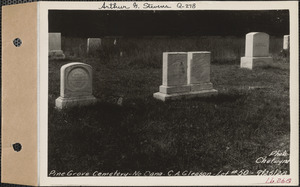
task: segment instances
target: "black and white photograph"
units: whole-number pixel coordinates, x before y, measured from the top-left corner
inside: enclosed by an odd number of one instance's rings
[[[175,4],[176,10],[170,9],[168,3],[164,5],[147,3],[131,4],[142,7],[137,10],[115,3],[99,2],[98,10],[76,9],[48,9],[48,76],[47,177],[53,178],[68,177],[170,177],[191,176],[195,177],[216,176],[265,176],[264,183],[291,183],[290,172],[291,111],[290,104],[290,68],[292,63],[299,63],[290,59],[290,11],[286,9],[265,9],[249,10],[235,9],[225,10],[215,9],[199,10],[198,4],[191,2],[182,2]],[[178,10],[181,6],[189,9]],[[287,176],[278,178],[277,174]]]
[[[2,0],[1,5],[1,148],[1,185],[52,186],[280,186],[299,186],[299,12],[298,1],[146,1],[84,1]]]

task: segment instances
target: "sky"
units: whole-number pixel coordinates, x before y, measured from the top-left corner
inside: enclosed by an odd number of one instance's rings
[[[279,36],[289,34],[289,10],[255,10],[247,11],[215,10],[181,11],[111,11],[61,10],[49,10],[49,32],[60,32],[65,36],[88,37],[119,36],[243,36],[250,32],[265,32],[270,35]]]

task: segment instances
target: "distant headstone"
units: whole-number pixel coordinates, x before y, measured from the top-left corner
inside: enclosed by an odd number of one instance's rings
[[[290,46],[290,35],[284,35],[283,42],[283,50],[289,50]]]
[[[80,106],[92,104],[96,102],[96,98],[92,94],[92,67],[86,64],[78,62],[69,63],[62,66],[60,72],[60,97],[56,99],[56,108],[62,109],[76,106]]]
[[[64,59],[65,57],[65,56],[61,48],[61,33],[50,33],[48,34],[49,40],[49,50],[48,55],[49,59]]]
[[[169,100],[173,100],[182,98],[186,98],[206,96],[213,95],[217,93],[217,91],[212,89],[212,85],[210,82],[210,52],[188,52],[190,53],[182,52],[164,52],[163,55],[163,77],[162,84],[159,88],[159,92],[153,94],[154,98],[164,101]]]
[[[256,66],[260,64],[268,64],[273,62],[273,58],[269,56],[269,35],[265,33],[259,32],[251,32],[246,35],[246,36],[245,57],[241,57],[241,68],[244,68],[253,69],[254,65]]]
[[[100,52],[101,48],[101,42],[102,42],[100,38],[88,38],[87,41],[87,54],[92,55],[96,55]]]

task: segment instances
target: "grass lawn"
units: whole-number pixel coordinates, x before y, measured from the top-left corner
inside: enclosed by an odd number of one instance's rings
[[[49,61],[49,121],[48,125],[49,133],[49,157],[48,170],[88,172],[99,171],[109,172],[117,170],[126,172],[141,171],[154,171],[166,173],[170,170],[187,170],[217,173],[221,170],[225,171],[247,169],[255,172],[262,169],[272,170],[274,169],[289,170],[289,164],[255,164],[257,158],[268,155],[274,150],[289,151],[290,127],[289,102],[289,63],[285,63],[283,59],[275,59],[274,64],[257,67],[253,70],[240,69],[239,62],[222,63],[214,62],[211,66],[211,81],[219,92],[218,96],[174,101],[165,103],[154,99],[152,94],[158,91],[162,78],[162,64],[161,59],[155,59],[150,63],[137,63],[139,59],[131,60],[125,56],[121,58],[116,56],[110,60],[98,58],[85,58],[77,60],[88,64],[93,67],[93,95],[98,98],[97,104],[91,106],[64,110],[60,111],[55,109],[55,100],[59,95],[59,70],[62,65],[76,60],[59,60]],[[116,103],[120,97],[124,98],[121,106]]]

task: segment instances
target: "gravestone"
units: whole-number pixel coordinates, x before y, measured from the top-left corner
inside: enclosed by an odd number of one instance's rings
[[[245,55],[246,56],[241,58],[241,68],[244,68],[253,69],[254,66],[257,66],[261,64],[269,64],[273,62],[273,58],[269,56],[269,35],[265,33],[259,32],[251,32],[246,35]]]
[[[163,55],[163,69],[162,84],[159,88],[159,92],[155,93],[154,94],[155,99],[156,98],[164,101],[176,97],[178,93],[185,93],[190,91],[190,86],[187,85],[187,53],[185,52],[164,52]]]
[[[50,33],[48,34],[49,44],[49,50],[48,55],[49,59],[64,59],[65,57],[65,56],[61,48],[61,33]]]
[[[290,35],[284,35],[283,42],[283,50],[284,50],[288,51],[290,47]]]
[[[86,64],[78,62],[69,63],[62,66],[60,72],[60,97],[56,99],[56,106],[58,109],[62,109],[77,106],[89,105],[96,102],[96,98],[92,94],[92,67]]]
[[[101,42],[102,42],[100,38],[88,38],[87,43],[87,54],[90,55],[97,55],[100,51],[102,46]]]
[[[215,94],[217,91],[213,89],[213,85],[210,81],[210,71],[211,53],[207,51],[200,51],[196,52],[188,52],[188,84],[189,84],[191,88],[191,92],[195,92],[202,91],[210,92],[211,94]]]
[[[164,101],[185,98],[208,96],[216,94],[218,92],[212,88],[212,84],[210,82],[210,53],[204,52],[188,52],[190,53],[182,52],[164,52],[163,55],[163,69],[162,84],[159,88],[159,92],[153,94],[154,98]]]

